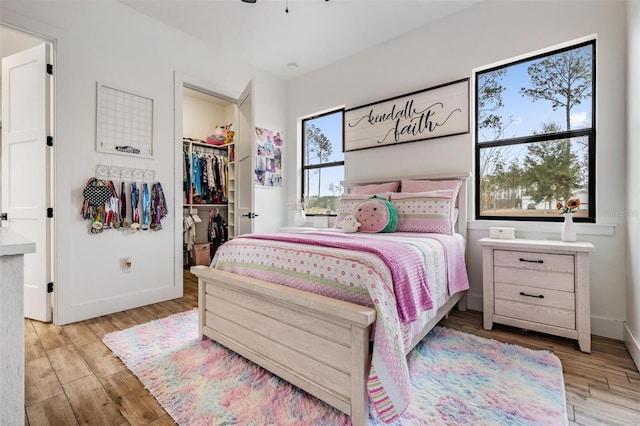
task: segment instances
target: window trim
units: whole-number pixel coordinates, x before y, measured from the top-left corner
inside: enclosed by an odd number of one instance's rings
[[[344,118],[345,108],[343,107],[310,116],[302,119],[301,122],[301,173],[300,180],[301,184],[300,191],[300,198],[304,198],[305,182],[305,172],[308,170],[322,169],[323,168],[344,166]],[[342,123],[342,142],[340,145],[343,155],[343,160],[334,162],[309,165],[305,165],[306,140],[305,123],[312,120],[329,115],[335,114],[340,112]],[[336,214],[318,215],[314,214],[306,214],[306,216],[321,216],[334,217],[338,215]]]
[[[596,198],[595,194],[596,182],[596,66],[597,45],[595,36],[572,43],[564,44],[560,47],[552,47],[529,56],[520,56],[515,60],[502,62],[498,65],[476,70],[473,71],[474,83],[474,154],[475,162],[474,185],[475,190],[474,211],[476,220],[547,222],[561,222],[564,218],[560,215],[554,216],[514,216],[480,215],[480,151],[486,148],[506,146],[579,137],[587,137],[588,141],[587,153],[589,160],[587,169],[588,177],[588,194],[589,200],[587,217],[573,217],[574,222],[596,223]],[[479,142],[478,113],[478,96],[477,92],[479,75],[517,65],[525,62],[529,62],[579,48],[590,45],[592,49],[591,110],[591,127],[587,129],[578,129],[540,135],[535,135],[513,138],[509,138],[493,141]]]

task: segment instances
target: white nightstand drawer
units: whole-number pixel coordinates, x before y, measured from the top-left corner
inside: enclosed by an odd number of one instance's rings
[[[528,303],[524,303],[501,299],[495,299],[495,315],[496,315],[543,324],[574,330],[576,329],[575,316],[575,311],[555,308]]]
[[[506,284],[496,282],[495,287],[495,298],[509,300],[524,303],[562,309],[575,310],[575,294],[571,292],[560,291],[535,287]]]
[[[535,252],[494,250],[494,265],[498,266],[539,271],[560,272],[573,274],[574,270],[574,255],[541,253]]]
[[[574,273],[569,273],[538,271],[523,269],[495,266],[494,269],[494,277],[495,283],[502,283],[544,288],[568,292],[574,292]]]
[[[575,283],[574,274],[574,256],[568,255],[514,251],[494,250],[494,268],[495,282],[545,288],[562,291],[573,292]]]

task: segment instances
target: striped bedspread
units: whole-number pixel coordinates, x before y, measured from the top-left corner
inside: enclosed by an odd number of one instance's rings
[[[384,234],[345,234],[331,230],[291,234],[285,233],[237,237],[218,248],[210,266],[223,270],[375,308],[377,317],[374,329],[375,340],[367,386],[371,403],[380,418],[387,423],[395,420],[403,413],[410,401],[410,385],[405,354],[412,339],[446,300],[448,295],[468,288],[468,281],[464,264],[464,254],[458,237],[445,235],[404,233]],[[428,309],[422,301],[414,305],[418,315],[403,321],[397,303],[409,293],[398,292],[394,285],[394,278],[403,264],[412,268],[413,272],[400,275],[412,282],[401,284],[412,286],[414,294],[420,294],[424,290],[433,309]],[[408,259],[408,264],[396,259],[390,268],[384,258],[394,251]]]

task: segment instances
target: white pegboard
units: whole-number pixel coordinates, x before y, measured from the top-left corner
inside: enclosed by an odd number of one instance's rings
[[[153,130],[154,102],[152,98],[108,85],[104,83],[97,82],[97,120],[96,149],[100,152],[150,158],[153,157]]]

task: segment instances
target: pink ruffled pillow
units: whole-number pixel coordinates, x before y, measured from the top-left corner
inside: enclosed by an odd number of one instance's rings
[[[398,193],[392,193],[390,201],[397,208],[399,218],[397,232],[413,232],[428,233],[453,234],[455,222],[454,217],[454,199],[452,190],[440,190],[427,192],[409,193],[404,192]]]
[[[367,194],[372,195],[379,194],[387,192],[397,192],[400,184],[398,181],[379,184],[375,184],[356,186],[351,189],[351,194]]]
[[[402,181],[401,192],[417,193],[422,192],[427,192],[441,190],[452,190],[452,197],[454,201],[457,199],[459,190],[462,184],[462,180],[415,180],[403,179]]]

